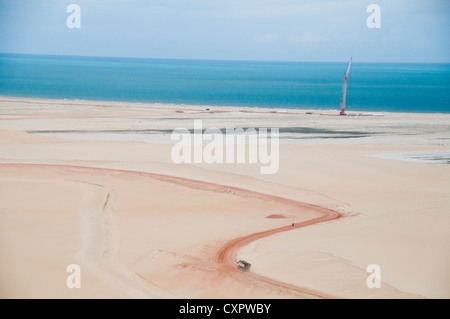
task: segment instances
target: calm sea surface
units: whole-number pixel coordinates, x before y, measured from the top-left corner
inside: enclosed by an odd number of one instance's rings
[[[268,62],[185,60],[44,56],[43,56],[0,54],[0,95],[9,96],[114,101],[123,101],[181,104],[240,106],[283,108],[339,109],[343,77],[348,61],[340,63]],[[450,112],[450,64],[399,64],[359,63],[354,58],[348,84],[347,109],[357,111],[432,112]]]

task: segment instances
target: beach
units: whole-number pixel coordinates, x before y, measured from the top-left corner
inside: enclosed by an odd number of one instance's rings
[[[426,113],[366,113],[349,110],[347,116],[337,116],[338,111],[138,103],[26,98],[0,96],[0,294],[2,298],[411,298],[450,298],[450,114]],[[177,128],[193,129],[195,120],[201,120],[204,128],[279,128],[279,168],[275,174],[261,174],[261,163],[174,163],[171,154],[174,143],[170,134]],[[81,270],[81,288],[67,288],[67,265],[78,264]],[[381,288],[368,288],[368,265],[377,264],[381,270]],[[236,268],[236,263],[240,258],[252,264],[249,273]]]

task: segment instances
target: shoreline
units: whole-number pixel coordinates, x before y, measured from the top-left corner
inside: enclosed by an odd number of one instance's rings
[[[91,105],[108,107],[108,104],[120,105],[121,104],[126,104],[138,106],[159,107],[173,107],[182,110],[187,108],[187,110],[192,107],[197,111],[208,108],[214,108],[232,111],[231,110],[241,109],[245,111],[251,111],[260,110],[264,113],[281,114],[287,113],[300,114],[304,114],[307,112],[312,112],[312,115],[320,115],[321,112],[325,115],[339,115],[340,110],[337,104],[336,109],[330,108],[316,108],[306,107],[302,108],[290,107],[278,107],[238,105],[190,104],[185,104],[162,102],[145,102],[133,101],[101,100],[53,98],[43,97],[9,96],[7,95],[0,95],[0,100],[4,99],[7,101],[16,101],[25,100],[24,103],[35,103],[42,100],[41,104],[45,101],[52,101],[55,105],[62,104],[82,106],[88,103]],[[358,110],[349,109],[347,108],[348,115],[355,116],[366,114],[366,116],[378,116],[378,114],[388,114],[399,115],[406,114],[429,115],[450,115],[450,110],[447,112],[420,111],[415,112],[395,111]],[[52,104],[48,102],[44,102],[47,104]],[[78,103],[70,103],[72,102],[80,102]]]

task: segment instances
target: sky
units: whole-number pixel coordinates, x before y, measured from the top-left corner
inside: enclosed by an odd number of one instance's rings
[[[357,62],[450,62],[450,1],[446,0],[241,0],[48,0],[0,0],[0,52],[7,53],[124,57],[235,60],[300,61],[347,61],[351,55]],[[66,21],[71,13],[65,11],[70,4],[77,4],[80,8],[80,28],[68,28]],[[380,9],[380,28],[369,28],[366,21],[373,12],[366,12],[369,4],[377,4]]]

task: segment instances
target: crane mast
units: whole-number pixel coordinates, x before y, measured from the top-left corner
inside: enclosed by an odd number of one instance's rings
[[[342,92],[342,97],[340,100],[341,110],[340,115],[346,115],[345,112],[346,100],[347,82],[347,81],[349,74],[352,61],[352,57],[351,57],[349,62],[347,70],[344,74],[344,80]]]

